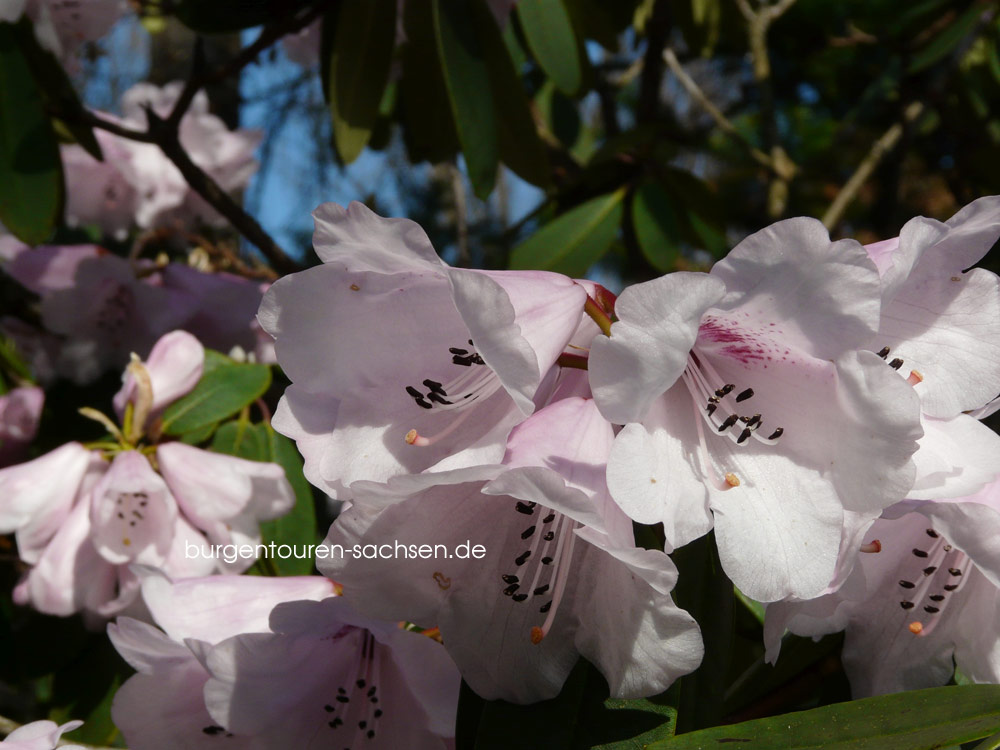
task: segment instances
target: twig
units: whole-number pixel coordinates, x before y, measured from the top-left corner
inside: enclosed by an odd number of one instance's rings
[[[760,165],[777,174],[783,169],[787,168],[785,164],[776,164],[772,157],[753,145],[736,127],[708,98],[698,85],[686,72],[671,48],[666,48],[663,53],[663,58],[684,89],[712,118],[721,129],[743,148]]]
[[[177,127],[171,127],[167,121],[156,115],[151,108],[147,108],[148,131],[163,152],[174,164],[191,187],[237,229],[243,236],[257,247],[278,272],[291,273],[299,269],[297,265],[251,215],[244,211],[227,192],[222,189],[214,179],[194,163],[180,142]]]
[[[771,218],[777,218],[784,212],[788,195],[788,184],[798,169],[779,143],[767,40],[767,34],[771,24],[779,18],[794,4],[795,0],[780,0],[773,5],[764,4],[756,11],[751,7],[748,0],[735,0],[737,6],[747,23],[748,42],[756,81],[761,93],[761,125],[764,142],[773,164],[780,168],[772,170],[773,175],[768,187],[768,213]]]
[[[902,119],[889,127],[882,136],[875,141],[868,153],[858,166],[855,171],[840,190],[822,218],[823,223],[829,230],[838,224],[849,205],[856,197],[859,191],[885,156],[896,146],[903,134],[906,127],[915,121],[924,110],[924,104],[920,102],[913,102],[904,111]]]

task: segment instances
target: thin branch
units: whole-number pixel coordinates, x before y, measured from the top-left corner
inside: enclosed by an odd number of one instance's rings
[[[284,273],[293,273],[300,268],[261,226],[253,216],[248,213],[204,171],[194,163],[180,142],[177,129],[169,126],[168,122],[157,116],[150,107],[146,109],[149,132],[163,152],[176,166],[191,188],[222,215],[249,241],[257,247],[277,271]]]
[[[882,160],[898,143],[907,127],[921,115],[925,108],[923,102],[913,102],[904,111],[902,119],[889,127],[881,137],[877,139],[854,172],[840,190],[822,218],[823,223],[829,230],[838,224],[846,210],[856,197],[858,193]]]
[[[686,72],[671,48],[666,48],[663,53],[663,58],[684,89],[714,120],[719,128],[732,138],[736,142],[759,164],[776,174],[782,175],[787,168],[784,163],[778,164],[767,154],[752,144],[736,127],[708,98],[698,85]]]
[[[761,126],[764,144],[776,169],[768,187],[768,212],[771,218],[777,218],[784,212],[788,195],[788,184],[798,169],[779,143],[767,39],[767,35],[771,24],[779,18],[794,4],[795,0],[779,0],[774,5],[763,3],[759,10],[754,11],[747,0],[735,0],[737,7],[747,23],[748,42],[756,81],[761,93]]]

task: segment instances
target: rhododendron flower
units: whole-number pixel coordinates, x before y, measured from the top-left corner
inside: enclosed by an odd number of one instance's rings
[[[921,410],[930,417],[947,418],[979,407],[1000,393],[1000,280],[990,271],[971,267],[981,259],[1000,236],[1000,196],[984,197],[964,207],[945,223],[918,216],[904,225],[899,237],[865,247],[880,271],[883,301],[877,341],[892,366],[908,376],[921,398]]]
[[[61,145],[61,155],[67,187],[65,215],[68,226],[74,226],[95,224],[106,234],[120,241],[125,239],[134,222],[139,199],[133,180],[129,180],[132,151],[125,147],[122,140],[106,131],[97,129],[94,134],[102,151],[103,161],[98,161],[78,144]]]
[[[768,607],[765,628],[768,661],[777,660],[781,636],[786,628],[797,634],[816,637],[841,630],[846,630],[842,659],[855,697],[945,685],[957,666],[972,682],[1000,682],[1000,570],[997,540],[1000,536],[1000,484],[995,483],[973,496],[953,499],[946,504],[923,504],[908,513],[908,502],[886,514],[893,517],[877,520],[867,535],[878,539],[881,551],[863,556],[838,592],[805,602],[779,602]],[[949,512],[937,514],[946,505]]]
[[[113,402],[117,413],[121,416],[125,410],[126,403],[135,401],[144,388],[148,390],[147,402],[142,409],[147,415],[160,412],[165,406],[191,391],[200,379],[204,368],[204,348],[199,340],[185,331],[173,331],[162,336],[153,347],[146,361],[141,363],[141,368],[129,366],[123,376],[123,386],[115,396]],[[137,383],[137,377],[141,378],[145,376],[149,381],[141,387]]]
[[[913,454],[920,436],[918,395],[869,348],[880,329],[880,287],[877,269],[862,247],[851,239],[832,243],[820,222],[802,218],[779,222],[745,239],[707,275],[675,274],[624,290],[617,302],[611,336],[594,340],[589,362],[592,388],[604,416],[624,426],[609,461],[608,480],[614,498],[637,522],[663,522],[668,543],[677,547],[715,528],[723,568],[743,592],[760,601],[817,595],[832,581],[845,526],[864,525],[905,494],[914,481]]]
[[[82,43],[99,39],[107,33],[118,19],[128,11],[128,4],[123,0],[1,0],[0,5],[0,21],[14,22],[25,13],[33,23],[35,34],[40,44],[61,58],[66,62]]]
[[[173,582],[147,573],[143,581],[143,597],[154,620],[165,631],[125,617],[108,626],[109,635],[122,656],[139,671],[116,694],[111,713],[132,748],[214,747],[222,736],[226,745],[235,748],[349,746],[355,738],[374,750],[399,747],[444,748],[453,731],[460,677],[441,646],[425,636],[400,629],[397,623],[374,622],[360,617],[334,595],[335,584],[324,578],[213,577]]]
[[[44,400],[44,390],[34,386],[16,387],[0,397],[0,468],[21,458],[24,451],[36,434]]]
[[[534,409],[533,396],[580,323],[586,291],[568,278],[548,272],[493,272],[450,268],[439,259],[422,229],[410,220],[380,218],[358,202],[346,208],[327,203],[316,210],[314,245],[324,264],[280,279],[269,288],[258,316],[263,328],[275,338],[276,357],[293,384],[286,390],[273,420],[274,428],[297,441],[309,480],[334,497],[349,498],[348,485],[359,479],[384,481],[395,475],[499,461],[508,431]]]
[[[60,738],[63,734],[74,730],[82,726],[83,722],[78,720],[59,725],[51,721],[43,720],[29,723],[17,728],[9,734],[0,743],[7,750],[54,750],[58,747],[64,750],[85,750],[80,745],[60,743]]]
[[[290,746],[299,748],[366,747],[376,750],[392,750],[403,747],[421,750],[444,750],[453,746],[446,738],[453,737],[461,677],[442,646],[425,635],[399,628],[398,623],[375,621],[358,615],[341,597],[279,604],[270,614],[270,633],[244,633],[217,644],[202,659],[211,676],[204,689],[206,707],[215,720],[233,734],[254,736],[262,747]]]
[[[470,686],[483,697],[526,703],[554,697],[581,654],[601,669],[615,697],[632,698],[660,693],[678,677],[695,669],[702,658],[702,644],[695,620],[674,605],[670,595],[677,573],[666,553],[635,547],[631,522],[611,500],[604,484],[604,466],[613,438],[612,429],[589,399],[565,398],[539,411],[512,431],[504,466],[485,466],[397,478],[384,485],[362,482],[354,485],[354,504],[331,528],[327,544],[380,544],[390,539],[404,545],[445,545],[449,551],[466,542],[486,547],[482,560],[438,555],[425,559],[360,559],[333,557],[318,567],[343,585],[345,598],[370,616],[438,624],[445,644]]]
[[[155,573],[142,571],[142,598],[152,618],[163,630],[124,616],[108,626],[108,634],[119,653],[138,671],[116,692],[111,714],[131,748],[158,750],[169,747],[213,748],[226,733],[207,712],[202,691],[209,676],[199,659],[208,647],[243,632],[267,632],[270,612],[279,602],[308,599],[320,599],[335,594],[333,583],[318,577],[297,577],[215,576],[182,580],[175,583]],[[227,737],[227,744],[235,748],[257,747],[245,739]]]
[[[253,557],[239,556],[230,563],[211,553],[207,540],[222,544],[260,542],[259,522],[279,517],[294,507],[294,494],[281,466],[212,453],[178,442],[155,445],[155,465],[143,450],[135,449],[162,408],[194,388],[202,371],[205,351],[192,335],[177,331],[160,338],[146,363],[137,359],[129,366],[122,389],[114,400],[119,413],[125,415],[121,444],[107,453],[71,443],[25,464],[0,470],[0,533],[16,532],[20,559],[33,565],[15,590],[15,600],[51,614],[68,615],[81,610],[94,620],[119,613],[136,599],[139,581],[128,567],[133,563],[152,565],[179,577],[204,575],[217,569],[240,573],[253,563]]]

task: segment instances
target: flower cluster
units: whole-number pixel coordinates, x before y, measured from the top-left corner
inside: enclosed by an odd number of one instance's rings
[[[66,218],[69,224],[96,224],[108,235],[125,238],[133,222],[142,229],[163,226],[189,226],[196,221],[217,225],[224,224],[222,217],[191,189],[179,170],[156,145],[130,140],[98,130],[95,134],[104,154],[104,161],[97,161],[78,144],[62,146],[62,155],[67,186]],[[180,143],[194,163],[214,179],[223,190],[230,192],[245,188],[258,166],[253,155],[261,139],[260,132],[243,129],[230,131],[220,118],[210,113],[207,95],[202,91],[197,94],[179,124]],[[148,83],[136,84],[122,96],[123,115],[119,118],[104,114],[105,118],[134,129],[145,130],[148,109],[161,118],[168,118],[181,93],[184,84],[175,82],[160,88]]]
[[[987,197],[965,208],[946,223],[916,218],[893,240],[865,247],[852,240],[832,241],[819,221],[802,218],[782,221],[747,238],[708,273],[676,273],[626,289],[618,298],[592,283],[543,272],[494,272],[451,268],[442,263],[417,224],[378,217],[361,205],[319,207],[314,244],[324,265],[281,279],[266,294],[258,319],[275,340],[276,356],[291,380],[274,417],[275,428],[297,441],[310,482],[351,505],[332,526],[326,542],[345,546],[390,540],[451,545],[468,538],[489,550],[482,561],[433,558],[405,562],[344,557],[319,562],[320,569],[343,586],[343,597],[365,615],[434,624],[468,684],[482,696],[526,703],[554,696],[580,654],[600,668],[615,697],[654,695],[699,664],[703,649],[696,624],[670,600],[677,573],[667,553],[713,530],[724,571],[747,596],[769,603],[768,632],[773,658],[785,628],[815,634],[848,627],[849,671],[859,694],[944,683],[960,635],[995,633],[998,568],[996,479],[1000,440],[979,422],[1000,390],[1000,289],[994,273],[970,269],[1000,236],[1000,200]],[[971,679],[996,681],[995,637],[979,635],[977,657],[963,668]],[[663,525],[664,550],[640,549],[633,540],[632,522]],[[873,619],[873,598],[895,617]],[[962,610],[962,632],[947,628]]]
[[[207,273],[180,262],[160,263],[141,259],[132,262],[94,245],[43,246],[30,248],[11,237],[0,237],[0,255],[5,273],[38,298],[42,330],[11,316],[0,320],[0,331],[14,339],[37,379],[45,383],[60,375],[81,384],[93,381],[107,369],[123,367],[132,352],[147,353],[161,335],[178,328],[193,332],[206,346],[227,352],[235,346],[268,360],[272,355],[253,319],[263,293],[261,284],[224,272]]]
[[[14,590],[14,600],[46,613],[65,616],[79,611],[97,623],[128,608],[136,599],[140,582],[130,564],[152,565],[178,578],[205,575],[220,567],[223,572],[239,573],[253,563],[250,557],[228,564],[204,551],[208,544],[255,543],[260,540],[257,522],[284,515],[294,504],[294,494],[280,466],[213,453],[179,442],[158,442],[158,417],[166,406],[192,389],[202,375],[204,347],[190,334],[178,330],[159,339],[146,362],[134,360],[114,401],[123,426],[94,410],[84,409],[84,414],[106,425],[111,439],[89,445],[71,442],[29,462],[0,470],[0,533],[15,533],[19,558],[31,567]],[[191,547],[203,552],[195,557],[186,553]]]

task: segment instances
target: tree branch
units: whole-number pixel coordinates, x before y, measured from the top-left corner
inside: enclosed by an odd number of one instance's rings
[[[828,230],[837,225],[850,204],[856,197],[859,191],[886,155],[896,146],[903,134],[906,127],[915,121],[924,112],[924,104],[920,102],[913,102],[904,111],[902,119],[893,124],[874,143],[865,157],[842,187],[821,219]]]
[[[736,127],[708,98],[698,85],[686,72],[671,48],[666,48],[663,53],[663,59],[686,91],[713,119],[718,127],[722,130],[747,152],[753,160],[776,175],[790,179],[795,167],[789,162],[777,162],[770,156],[752,144]]]
[[[761,93],[761,127],[764,143],[774,165],[780,165],[780,170],[772,170],[773,175],[768,188],[768,213],[771,218],[779,218],[787,206],[788,184],[798,169],[779,143],[769,56],[767,44],[767,34],[771,24],[779,18],[794,4],[795,0],[780,0],[773,5],[765,4],[755,12],[747,0],[735,0],[737,7],[747,23],[748,42],[756,81]]]

